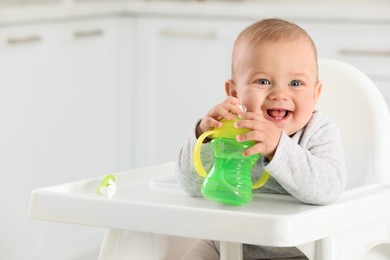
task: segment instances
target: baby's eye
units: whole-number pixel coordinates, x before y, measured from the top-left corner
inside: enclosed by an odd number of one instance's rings
[[[302,82],[298,80],[292,80],[289,85],[293,87],[301,86],[302,84]]]
[[[271,84],[269,80],[265,79],[259,79],[254,82],[261,85],[270,85]]]

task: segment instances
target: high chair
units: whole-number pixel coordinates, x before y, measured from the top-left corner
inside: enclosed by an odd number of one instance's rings
[[[103,178],[98,178],[34,190],[31,195],[30,216],[37,219],[103,227],[107,230],[102,246],[99,259],[103,260],[112,259],[165,259],[170,260],[179,259],[194,239],[202,238],[221,241],[221,260],[242,260],[242,243],[281,247],[297,246],[312,260],[348,260],[363,259],[369,251],[377,245],[390,243],[390,120],[388,109],[384,100],[373,82],[357,69],[347,64],[332,60],[319,60],[320,79],[323,83],[323,90],[317,107],[335,120],[341,130],[345,152],[348,176],[347,189],[337,201],[329,205],[323,206],[305,205],[291,196],[268,194],[256,194],[251,204],[240,207],[225,206],[200,198],[194,198],[187,195],[182,191],[173,177],[174,163],[163,164],[116,174],[117,193],[112,199],[97,194],[96,190]],[[369,260],[386,259],[388,255],[370,255]]]

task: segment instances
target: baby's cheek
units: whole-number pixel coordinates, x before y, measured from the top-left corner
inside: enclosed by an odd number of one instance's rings
[[[240,95],[238,97],[239,99],[241,104],[245,105],[247,107],[247,111],[253,112],[260,111],[263,103],[264,99],[263,95],[261,95],[255,91],[251,91],[249,90],[238,94]]]

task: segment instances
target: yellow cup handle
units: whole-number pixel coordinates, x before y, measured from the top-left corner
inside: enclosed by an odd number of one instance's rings
[[[266,171],[265,170],[255,184],[252,185],[252,189],[257,189],[263,186],[268,180],[270,176],[268,172]]]
[[[202,164],[200,155],[201,145],[205,139],[209,136],[218,132],[218,130],[212,130],[210,131],[204,132],[197,140],[196,144],[195,145],[193,156],[193,161],[195,169],[199,175],[203,177],[207,177],[207,174]],[[268,172],[264,171],[262,175],[260,177],[256,182],[256,183],[252,185],[252,189],[257,189],[263,186],[268,180],[270,176]]]
[[[212,130],[204,132],[199,138],[198,138],[194,148],[193,161],[195,169],[200,176],[205,177],[207,176],[207,174],[203,167],[201,160],[200,152],[201,148],[201,145],[206,138],[207,137],[218,132],[218,130]]]

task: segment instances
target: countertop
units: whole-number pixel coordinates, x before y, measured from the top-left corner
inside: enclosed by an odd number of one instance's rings
[[[0,6],[0,26],[4,26],[47,22],[59,19],[73,19],[81,17],[115,16],[137,16],[141,15],[214,18],[225,19],[255,20],[267,17],[277,17],[299,21],[325,21],[329,22],[378,23],[390,24],[390,0],[370,1],[366,0],[354,1],[349,0],[339,1],[329,1],[325,2],[301,0],[294,1],[288,0],[231,1],[141,1],[137,0],[85,1],[76,2],[70,1],[51,3],[46,2],[24,5],[8,4]]]

